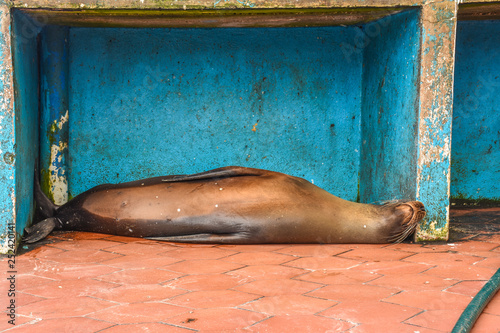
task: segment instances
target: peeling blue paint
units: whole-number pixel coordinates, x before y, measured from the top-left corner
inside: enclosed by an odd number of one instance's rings
[[[40,35],[40,71],[41,75],[40,82],[41,97],[40,102],[41,106],[40,123],[40,166],[42,177],[42,188],[56,204],[60,205],[68,201],[67,169],[69,104],[68,99],[68,34],[69,28],[62,26],[49,26],[44,27]]]
[[[417,199],[423,202],[426,208],[427,214],[424,220],[420,223],[415,236],[415,240],[444,240],[448,239],[449,207],[450,158],[451,142],[451,124],[453,85],[454,51],[454,42],[457,4],[453,1],[444,1],[424,5],[422,15],[423,52],[421,54],[421,74],[420,94],[419,131],[417,169],[417,186],[416,191]]]
[[[15,188],[15,172],[16,162],[15,143],[13,139],[15,124],[13,104],[14,100],[12,78],[12,63],[10,53],[10,47],[11,43],[9,25],[10,27],[10,18],[8,12],[9,9],[4,1],[0,1],[0,50],[1,54],[0,59],[0,156],[2,156],[0,162],[0,253],[7,253],[9,246],[8,240],[15,223],[15,209],[16,205]]]
[[[33,196],[33,174],[38,148],[37,124],[38,120],[38,75],[36,38],[39,28],[37,24],[27,17],[17,12],[13,14],[12,35],[12,52],[14,73],[13,74],[13,89],[15,100],[14,111],[2,110],[2,116],[6,116],[15,112],[15,117],[11,119],[13,127],[9,126],[7,131],[3,131],[7,126],[2,125],[2,134],[9,137],[5,140],[14,145],[9,152],[4,154],[4,161],[12,171],[7,183],[2,181],[2,190],[8,189],[7,201],[2,193],[2,204],[12,204],[12,208],[6,209],[2,207],[2,213],[10,212],[10,219],[3,215],[0,223],[15,223],[16,232],[18,237],[22,234],[23,229],[31,222],[34,212]],[[2,87],[4,92],[10,88]],[[4,169],[0,173],[5,175]],[[3,184],[9,184],[6,188]]]
[[[116,182],[161,174],[191,173],[227,165],[243,165],[285,172],[305,178],[344,198],[356,201],[359,165],[362,54],[353,54],[351,63],[346,63],[339,44],[353,40],[358,28],[328,27],[324,28],[161,29],[100,29],[72,28],[70,32],[70,66],[71,80],[69,181],[71,195],[75,195],[94,185],[106,182]]]
[[[457,43],[455,77],[451,172],[451,198],[475,200],[486,199],[500,201],[500,49],[500,20],[490,21],[464,21],[458,23],[457,32]]]

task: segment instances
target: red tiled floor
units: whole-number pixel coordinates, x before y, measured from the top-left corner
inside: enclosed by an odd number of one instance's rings
[[[113,324],[88,318],[80,317],[71,317],[67,318],[47,319],[41,321],[16,327],[8,332],[22,333],[23,332],[29,333],[36,332],[73,332],[77,333],[94,332],[100,331],[108,327],[113,326]]]
[[[170,250],[166,255],[170,257],[175,258],[187,260],[210,259],[218,259],[232,255],[236,253],[236,252],[229,250],[224,250],[216,247],[208,246],[200,246],[198,247],[178,247],[174,250]]]
[[[196,291],[188,293],[169,299],[167,303],[181,306],[193,308],[237,307],[238,306],[255,300],[261,296],[230,290],[205,290],[203,291]]]
[[[101,289],[94,292],[93,297],[120,303],[138,303],[160,301],[185,293],[186,291],[179,289],[174,289],[164,285],[152,284],[126,284],[110,289]]]
[[[500,265],[500,234],[475,232],[462,240],[444,243],[359,245],[340,244],[322,245],[297,244],[259,245],[217,245],[177,244],[90,233],[56,233],[48,243],[16,257],[16,326],[12,327],[6,320],[0,321],[0,331],[15,332],[165,332],[285,332],[290,331],[311,332],[388,332],[449,332],[467,305]],[[500,326],[500,295],[498,293],[484,310],[472,332],[496,332]],[[6,279],[0,275],[0,293],[6,295]]]
[[[400,260],[407,257],[410,257],[413,253],[402,251],[394,250],[389,248],[373,247],[365,247],[361,246],[356,248],[355,248],[350,251],[340,254],[339,257],[347,258],[352,259],[364,261],[373,261],[377,262],[384,261],[395,261]]]
[[[500,297],[494,297],[489,303],[484,310],[483,313],[499,316],[500,316]]]
[[[75,280],[64,280],[56,281],[29,288],[23,290],[24,293],[49,299],[50,298],[78,297],[87,296],[93,297],[95,293],[101,290],[109,290],[118,286],[115,284],[105,282],[87,278]]]
[[[271,252],[243,252],[231,256],[224,259],[224,261],[246,265],[278,265],[295,259],[295,257],[287,255]]]
[[[254,266],[250,266],[235,270],[228,273],[228,275],[234,276],[239,278],[243,281],[247,281],[278,278],[290,278],[306,273],[304,270],[291,267],[287,267],[282,265],[258,265]]]
[[[275,316],[265,320],[251,327],[252,332],[296,332],[300,331],[301,333],[334,332],[344,332],[355,325],[344,321],[323,317],[311,315],[296,315],[290,316],[282,315],[280,316]]]
[[[185,313],[189,312],[188,308],[176,306],[159,302],[153,302],[149,303],[141,303],[125,304],[109,307],[105,309],[88,314],[88,317],[104,321],[120,324],[128,324],[148,322],[164,322],[169,318]]]
[[[369,324],[392,321],[398,323],[402,322],[414,316],[423,310],[410,307],[382,302],[376,299],[360,301],[356,299],[352,299],[350,300],[344,301],[337,305],[320,313],[320,315],[327,317],[344,320],[355,323],[364,323]]]
[[[19,315],[18,316],[17,314],[13,325],[7,321],[13,320],[9,317],[5,316],[4,318],[5,319],[0,321],[0,331],[3,332],[9,330],[13,330],[15,329],[20,331],[23,330],[24,332],[28,332],[28,330],[26,330],[27,324],[28,325],[33,322],[33,323],[38,322],[33,318],[29,316]]]
[[[167,243],[161,243],[142,240],[133,242],[129,242],[123,237],[124,241],[119,242],[115,242],[114,241],[115,245],[111,247],[107,247],[106,250],[110,252],[126,255],[140,256],[143,258],[148,258],[152,255],[155,255],[161,253],[165,253],[178,249],[178,247],[172,245]]]
[[[459,318],[461,314],[461,310],[451,310],[442,309],[438,310],[428,310],[421,313],[416,316],[407,320],[406,323],[421,327],[432,329],[443,332],[450,332],[453,328],[456,322]]]
[[[59,263],[66,264],[97,263],[115,258],[122,256],[121,255],[99,250],[87,249],[76,249],[72,251],[66,251],[53,255],[49,260]],[[82,256],[75,256],[75,251],[76,251]]]
[[[46,299],[47,298],[32,295],[21,292],[16,292],[16,300],[17,304],[19,307],[23,306],[36,302],[41,301]]]
[[[324,244],[320,245],[310,244],[306,244],[304,245],[298,245],[288,246],[284,248],[274,251],[279,253],[286,254],[298,257],[331,257],[350,250],[343,245],[336,245]]]
[[[471,332],[474,333],[498,333],[500,330],[500,316],[496,316],[485,313],[483,313],[478,319],[473,328]]]
[[[143,323],[139,324],[123,324],[114,326],[98,332],[103,333],[135,333],[139,332],[158,333],[188,333],[193,332],[192,330],[176,327],[171,325],[167,325],[162,323]]]
[[[353,333],[375,333],[379,332],[388,333],[436,333],[441,332],[436,330],[420,327],[404,323],[396,323],[381,322],[373,324],[362,324],[355,327],[346,332]]]
[[[306,295],[310,296],[342,302],[354,299],[361,301],[370,299],[375,300],[381,300],[391,296],[399,292],[397,289],[374,286],[366,284],[352,284],[348,285],[338,284],[327,286],[309,293]]]
[[[388,303],[403,305],[416,308],[428,310],[457,309],[464,309],[472,299],[472,297],[448,292],[442,292],[438,293],[434,291],[413,291],[404,291],[393,296],[386,298],[384,301]]]
[[[67,264],[44,261],[39,263],[31,272],[35,275],[56,280],[65,279],[76,279],[88,277],[96,277],[96,276],[108,274],[119,271],[119,269],[114,267],[97,264],[90,264],[86,263],[76,264]],[[19,285],[24,285],[21,281]]]
[[[124,255],[119,257],[102,262],[102,264],[123,269],[136,269],[157,268],[161,268],[168,265],[182,261],[183,260],[168,257],[164,257],[157,255],[146,256],[140,260],[137,260],[137,255]]]
[[[266,296],[274,296],[290,294],[304,294],[315,289],[319,288],[323,286],[322,284],[312,283],[298,280],[282,278],[277,279],[261,280],[251,282],[238,286],[233,289],[257,295]]]
[[[198,330],[204,329],[203,330],[219,332],[226,330],[233,330],[250,326],[268,317],[266,314],[231,308],[211,308],[209,309],[203,309],[195,310],[185,314],[167,320],[164,322],[178,326]]]
[[[230,289],[237,286],[241,283],[241,279],[237,277],[232,276],[225,274],[204,274],[200,275],[188,275],[165,283],[165,285],[174,288],[178,288],[191,291],[208,290],[221,290]]]
[[[324,269],[311,272],[296,278],[300,280],[313,282],[331,285],[343,284],[358,283],[363,283],[374,280],[382,276],[383,275],[371,272],[359,271],[353,268],[349,269],[330,270]]]
[[[87,250],[95,250],[97,251],[102,249],[103,250],[114,247],[120,244],[120,243],[115,242],[104,239],[81,239],[77,242],[60,242],[49,246],[57,249],[68,250],[80,250],[78,251]]]
[[[481,289],[484,285],[485,285],[486,281],[462,281],[446,289],[446,291],[465,295],[472,297],[474,297]]]
[[[147,268],[149,269],[129,269],[116,272],[109,274],[99,276],[98,279],[102,281],[110,282],[120,284],[157,284],[171,280],[179,277],[183,275],[183,274],[173,272],[160,269]]]
[[[320,269],[327,270],[332,269],[330,270],[346,269],[357,266],[362,263],[360,261],[354,260],[338,257],[303,257],[287,263],[285,264],[288,266],[302,268],[311,271],[319,270]]]
[[[494,269],[498,269],[499,266],[500,268],[500,253],[498,256],[494,257],[485,257],[485,259],[481,261],[476,264],[479,267],[485,267]],[[483,256],[490,255],[490,253],[489,253],[487,254],[486,254]]]
[[[437,267],[432,268],[425,272],[426,275],[430,275],[440,277],[448,278],[452,278],[458,280],[486,280],[490,278],[497,271],[490,268],[478,267],[477,265],[464,267],[461,263],[452,262],[451,264],[447,264],[443,263]]]
[[[428,270],[434,266],[427,264],[417,263],[413,263],[401,261],[369,261],[351,269],[354,271],[363,271],[380,274],[387,275],[410,274],[418,274]]]
[[[85,296],[83,297],[64,297],[63,300],[59,298],[52,298],[29,304],[25,306],[19,307],[18,312],[20,314],[34,318],[41,318],[45,319],[54,318],[62,318],[72,316],[84,316],[100,310],[102,310],[116,305],[113,303],[108,301],[95,299],[90,297]]]
[[[281,295],[277,296],[267,296],[260,299],[241,306],[239,307],[257,312],[275,316],[304,315],[313,315],[337,304],[337,302],[299,295]]]
[[[220,260],[214,260],[208,259],[206,260],[187,260],[164,266],[162,268],[172,271],[180,273],[191,273],[204,274],[223,273],[229,271],[235,270],[243,267],[242,265],[236,264],[231,263]]]
[[[386,275],[381,277],[377,279],[370,282],[371,285],[375,285],[380,286],[397,288],[401,290],[416,290],[421,291],[423,290],[440,291],[458,282],[459,281],[449,278],[436,277],[434,276],[423,274],[414,275],[414,274]]]

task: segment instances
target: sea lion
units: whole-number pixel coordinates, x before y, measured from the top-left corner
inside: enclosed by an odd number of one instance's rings
[[[231,166],[191,175],[181,175],[152,178],[120,184],[106,184],[95,187],[77,196],[62,206],[55,206],[42,192],[37,181],[35,187],[35,197],[41,213],[47,218],[27,229],[23,242],[32,243],[44,238],[53,230],[77,230],[174,242],[247,244],[266,243],[377,243],[400,242],[413,233],[418,223],[425,215],[424,205],[417,201],[398,201],[380,205],[356,203],[339,198],[303,179],[281,173],[258,169]]]

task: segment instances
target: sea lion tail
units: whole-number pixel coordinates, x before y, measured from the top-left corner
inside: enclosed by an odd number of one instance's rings
[[[34,185],[34,197],[39,211],[44,219],[46,219],[54,216],[56,212],[59,207],[53,203],[51,201],[45,194],[41,188],[38,172],[35,168]]]
[[[420,221],[425,217],[426,213],[424,206],[421,202],[417,201],[395,201],[388,203],[383,206],[392,206],[396,207],[401,206],[405,206],[410,208],[411,213],[407,214],[403,220],[392,232],[387,239],[387,242],[394,243],[399,243],[403,241],[412,234],[414,233],[417,226]]]

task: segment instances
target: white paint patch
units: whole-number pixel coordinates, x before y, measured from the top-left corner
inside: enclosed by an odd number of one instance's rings
[[[69,111],[67,110],[65,114],[62,116],[61,117],[58,123],[56,123],[57,127],[60,129],[62,129],[63,125],[68,122],[69,116]]]
[[[218,204],[216,204],[215,207],[218,208]]]
[[[66,171],[64,167],[60,168],[63,162],[64,151],[68,149],[68,143],[61,141],[51,146],[49,173],[49,187],[54,199],[54,204],[61,205],[68,201],[68,185]],[[54,121],[54,126],[61,130],[64,125],[69,121],[69,111],[66,109],[66,113],[60,117],[58,121]]]
[[[182,210],[179,208],[176,210],[179,212]]]
[[[51,191],[56,205],[62,205],[68,201],[68,186],[66,172],[65,168],[60,168],[59,165],[61,165],[63,153],[65,149],[68,149],[68,146],[66,142],[59,142],[59,144],[53,144],[51,147],[51,153],[50,157],[51,163],[49,167],[49,187]]]

